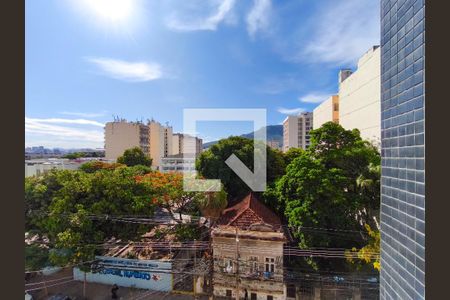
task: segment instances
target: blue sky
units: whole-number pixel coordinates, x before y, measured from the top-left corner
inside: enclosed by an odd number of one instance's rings
[[[103,147],[103,123],[112,120],[114,114],[132,121],[153,118],[163,123],[169,122],[176,131],[182,131],[183,108],[266,108],[268,124],[280,124],[287,114],[311,110],[330,95],[337,92],[337,73],[340,68],[355,68],[357,59],[373,45],[379,44],[379,0],[299,0],[295,1],[253,0],[178,0],[26,0],[26,110],[26,146],[67,147]],[[231,124],[222,127],[212,123],[199,126],[200,135],[207,140],[248,132],[251,124]]]

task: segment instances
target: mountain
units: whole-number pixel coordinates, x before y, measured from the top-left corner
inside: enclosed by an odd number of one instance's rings
[[[266,133],[267,141],[276,141],[281,145],[282,145],[283,139],[283,126],[281,125],[268,125],[268,126],[260,128],[257,132],[259,132],[263,130],[267,130]],[[210,141],[212,142],[204,143],[203,145],[203,149],[204,149],[208,148],[217,143],[219,142],[217,141]],[[249,133],[240,135],[242,137],[246,138],[253,139],[254,133],[254,132]]]

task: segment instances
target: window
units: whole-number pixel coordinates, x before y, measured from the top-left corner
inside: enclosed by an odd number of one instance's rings
[[[267,300],[273,300],[273,296],[271,295],[267,295]]]
[[[296,287],[293,285],[288,285],[287,288],[287,297],[292,298],[296,298]]]
[[[334,111],[338,111],[339,110],[339,106],[338,103],[334,103],[333,108]]]
[[[227,297],[231,298],[232,296],[232,290],[226,290],[226,297]]]
[[[258,257],[251,256],[249,260],[250,260],[250,271],[251,273],[255,273],[258,272]]]
[[[255,293],[251,293],[251,295],[250,300],[257,300],[257,294]]]
[[[268,258],[270,257],[266,258],[265,263],[266,261],[265,266],[265,270],[266,272],[270,272],[273,273],[275,269],[275,258]]]

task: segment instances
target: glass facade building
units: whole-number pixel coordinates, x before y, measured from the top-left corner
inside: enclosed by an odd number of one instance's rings
[[[424,0],[381,0],[381,140],[382,144],[381,211],[381,254],[380,299],[424,299],[425,295],[425,134],[424,128],[425,90],[424,75],[425,67],[425,37]]]

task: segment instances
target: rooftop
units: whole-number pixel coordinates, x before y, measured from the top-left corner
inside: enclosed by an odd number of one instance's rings
[[[279,217],[272,211],[257,199],[256,195],[250,192],[247,196],[236,204],[224,210],[219,218],[217,222],[217,226],[229,226],[238,227],[242,229],[248,229],[260,225],[270,225],[274,231],[280,231],[282,223]]]

